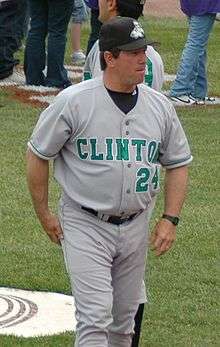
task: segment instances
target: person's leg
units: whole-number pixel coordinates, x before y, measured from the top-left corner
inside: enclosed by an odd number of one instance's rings
[[[109,347],[127,347],[132,345],[132,338],[134,331],[134,319],[138,309],[139,304],[142,303],[142,286],[145,268],[145,264],[147,248],[147,233],[148,227],[146,213],[143,212],[140,216],[126,225],[122,224],[120,227],[121,242],[118,243],[118,255],[114,260],[112,270],[113,300],[113,307],[112,311],[113,315],[113,322],[109,328]]]
[[[47,67],[47,75],[45,81],[45,85],[52,87],[65,87],[71,85],[71,83],[68,78],[66,69],[64,67],[64,59],[66,43],[66,36],[68,25],[70,18],[72,10],[72,0],[48,0],[49,7],[48,18],[48,44]]]
[[[132,342],[131,347],[137,347],[139,346],[139,342],[141,331],[141,326],[143,318],[144,308],[144,303],[141,304],[140,303],[137,312],[135,316],[135,323],[134,330],[134,334],[132,338]]]
[[[192,95],[196,98],[200,99],[204,99],[206,97],[207,93],[208,86],[207,79],[207,67],[206,69],[207,63],[206,65],[207,59],[207,46],[209,35],[212,29],[214,23],[215,17],[215,15],[211,14],[207,15],[205,19],[206,19],[205,23],[206,29],[201,35],[203,35],[204,49],[202,53],[199,57],[199,60],[197,69],[197,73],[194,85],[194,90],[192,91]]]
[[[88,16],[85,4],[84,4],[83,0],[74,0],[74,3],[72,15],[71,34],[72,55],[72,62],[77,64],[83,64],[85,61],[85,56],[83,52],[81,50],[81,41],[80,43],[81,37],[81,29],[82,23],[86,21],[88,17]]]
[[[95,217],[77,207],[67,203],[62,203],[60,210],[60,218],[61,224],[64,234],[64,239],[62,245],[68,273],[70,277],[73,294],[75,300],[77,325],[76,326],[76,334],[75,347],[108,347],[108,328],[112,321],[112,303],[113,301],[111,279],[111,267],[117,244],[115,237],[117,237],[117,230],[112,230],[112,226],[108,223],[102,222]]]
[[[13,73],[13,69],[16,64],[14,57],[14,53],[15,53],[17,49],[16,30],[15,30],[17,11],[18,7],[17,1],[13,1],[9,4],[1,3],[0,12],[0,38],[1,36],[0,43],[0,79],[6,78]]]
[[[198,71],[195,72],[195,67],[199,65],[199,59],[205,52],[210,32],[214,22],[212,15],[204,15],[200,16],[193,16],[190,18],[189,31],[187,41],[185,46],[183,52],[179,68],[177,74],[176,78],[171,88],[170,95],[173,96],[189,95],[194,91],[194,87],[195,79],[196,75],[198,75]],[[192,82],[192,75],[194,79]]]
[[[79,52],[81,49],[80,41],[81,29],[81,23],[73,23],[72,21],[71,28],[71,39],[72,51],[75,52]]]
[[[18,11],[16,25],[17,36],[18,44],[17,42],[18,48],[20,48],[22,44],[22,40],[23,40],[26,33],[27,32],[26,28],[27,22],[26,24],[27,18],[27,0],[19,0],[18,5]]]
[[[98,19],[99,14],[99,10],[93,9],[91,9],[90,22],[91,30],[90,35],[88,41],[86,55],[87,56],[92,47],[97,40],[98,40],[99,34],[102,24]]]
[[[47,1],[43,0],[28,0],[28,4],[31,18],[30,27],[27,38],[24,59],[24,70],[26,78],[26,83],[32,85],[45,85],[45,77],[43,71],[45,68],[46,53],[45,50],[45,40],[47,33],[47,24],[48,12]]]
[[[72,59],[72,63],[81,65],[85,63],[85,54],[82,52],[81,47],[80,41],[81,33],[81,23],[72,23],[71,28],[71,35],[72,49],[72,53],[71,57]]]

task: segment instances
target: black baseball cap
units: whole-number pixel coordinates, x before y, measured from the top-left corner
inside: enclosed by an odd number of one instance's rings
[[[116,48],[120,50],[126,51],[130,51],[143,48],[147,48],[148,43],[146,40],[144,31],[140,24],[135,19],[128,17],[121,17],[117,16],[104,23],[101,28],[99,36],[99,45],[100,51],[108,51]]]

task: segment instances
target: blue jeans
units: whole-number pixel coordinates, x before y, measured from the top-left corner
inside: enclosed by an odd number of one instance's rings
[[[206,54],[209,35],[212,29],[215,19],[216,14],[208,14],[204,15],[198,16],[193,16],[189,18],[189,31],[187,41],[184,48],[181,59],[176,78],[171,88],[170,95],[173,96],[187,95],[191,94],[193,96],[197,98],[204,98],[207,94],[207,85],[206,62],[207,54]]]
[[[6,3],[1,3],[0,10],[0,80],[9,76],[13,73],[13,68],[17,62],[14,58],[14,53],[18,50],[16,31],[16,25],[18,6],[18,1],[13,0],[10,4]]]
[[[72,18],[72,22],[75,23],[80,23],[85,22],[88,18],[88,13],[87,8],[83,0],[74,0],[73,3]]]
[[[72,10],[72,0],[28,0],[31,21],[26,44],[24,63],[24,68],[27,84],[36,85],[41,85],[60,88],[65,87],[71,84],[67,76],[67,72],[64,66],[64,58],[66,42],[66,34]],[[45,77],[43,71],[47,61],[47,72]],[[47,38],[47,55],[46,52],[46,36]]]
[[[29,18],[29,12],[27,4],[27,0],[19,0],[18,5],[17,24],[17,31],[18,47],[20,47],[24,38],[26,38],[28,30]]]

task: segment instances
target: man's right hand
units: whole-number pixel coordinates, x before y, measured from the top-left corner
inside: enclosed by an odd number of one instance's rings
[[[63,238],[63,231],[62,231],[58,217],[50,212],[43,218],[40,218],[40,221],[43,228],[45,230],[51,241],[55,243],[60,245],[60,240],[64,239]]]

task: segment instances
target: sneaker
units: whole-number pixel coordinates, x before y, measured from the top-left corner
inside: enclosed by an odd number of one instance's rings
[[[207,96],[206,95],[205,101],[210,103],[214,103],[216,101],[215,97]]]
[[[205,105],[205,98],[198,98],[191,95],[189,95],[189,98],[192,100],[197,104],[195,105],[200,105],[201,106]]]
[[[211,97],[207,96],[204,98],[197,98],[191,95],[189,95],[189,98],[195,101],[197,105],[200,105],[211,104],[215,102],[215,97]]]
[[[86,56],[85,55],[82,51],[76,51],[78,52],[74,52],[71,57],[72,58],[72,62],[73,64],[77,64],[81,65],[85,63]]]
[[[189,97],[191,96],[185,95],[181,95],[179,96],[169,96],[169,98],[177,104],[185,106],[184,105],[184,104],[187,105],[192,105],[196,104],[196,101],[191,98]]]

